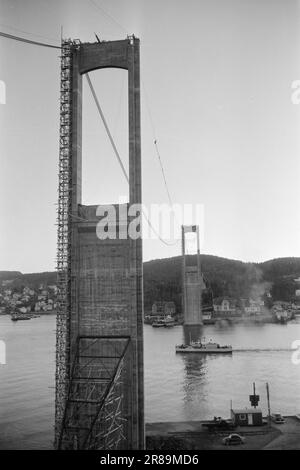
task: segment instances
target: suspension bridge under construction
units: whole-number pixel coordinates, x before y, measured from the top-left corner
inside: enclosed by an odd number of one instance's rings
[[[119,237],[120,232],[127,233],[132,217],[127,217],[129,207],[142,204],[141,165],[140,65],[140,40],[133,35],[123,40],[111,41],[99,41],[92,43],[83,43],[79,40],[62,40],[61,46],[37,42],[0,32],[3,37],[39,46],[50,47],[61,51],[59,162],[57,264],[58,281],[56,347],[55,448],[68,450],[85,449],[145,449],[144,414],[143,295],[142,237]],[[124,204],[113,204],[117,217],[108,223],[118,237],[97,237],[99,207],[105,215],[107,206],[82,204],[82,76],[86,76],[94,100],[117,159],[129,186],[129,202]],[[127,174],[106,121],[89,75],[91,71],[105,68],[117,68],[127,70],[128,98],[129,170]],[[183,308],[185,325],[202,324],[201,307],[201,278],[199,240],[199,229],[195,226],[183,226],[182,231]],[[197,267],[187,266],[184,244],[185,235],[189,231],[197,233]],[[171,199],[156,139],[154,143],[171,206]],[[156,232],[149,219],[145,216],[150,228]],[[162,242],[168,243],[155,233]]]

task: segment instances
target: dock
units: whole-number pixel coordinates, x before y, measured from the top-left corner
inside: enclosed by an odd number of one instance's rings
[[[214,433],[209,432],[203,425],[209,421],[158,422],[154,423],[146,423],[146,446],[147,450],[239,450],[300,450],[300,420],[295,416],[285,416],[285,424],[277,424],[273,423],[260,426],[238,426],[232,431],[218,431]],[[237,433],[245,437],[245,445],[224,446],[221,439],[231,433]]]

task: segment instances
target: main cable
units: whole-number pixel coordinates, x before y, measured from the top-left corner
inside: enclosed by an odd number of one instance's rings
[[[10,39],[12,39],[21,42],[39,46],[57,49],[61,49],[61,47],[60,46],[52,45],[54,44],[44,43],[40,42],[24,38],[6,33],[2,32],[0,32],[0,36]]]

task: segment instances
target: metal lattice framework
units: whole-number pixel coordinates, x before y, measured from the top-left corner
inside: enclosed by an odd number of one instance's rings
[[[72,146],[71,133],[72,105],[71,101],[72,73],[72,40],[62,41],[61,72],[60,105],[60,131],[59,166],[58,209],[57,218],[58,228],[57,251],[58,292],[57,301],[56,349],[56,382],[55,421],[56,425],[55,434],[56,443],[59,434],[64,412],[66,397],[69,356],[69,343],[67,339],[70,313],[70,230],[71,186],[71,158]]]
[[[130,342],[130,337],[108,336],[95,337],[91,336],[80,336],[77,341],[77,349],[70,379],[66,403],[57,449],[74,450],[101,450],[118,449],[125,441],[124,427],[127,423],[127,416],[128,411],[124,406],[124,382],[128,365],[128,349]]]

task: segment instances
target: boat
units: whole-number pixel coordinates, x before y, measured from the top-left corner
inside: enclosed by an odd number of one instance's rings
[[[158,320],[152,323],[152,327],[158,328],[160,327],[164,327],[165,325],[165,324],[164,320]]]
[[[212,316],[212,313],[209,311],[202,311],[202,320],[204,325],[210,325],[215,324],[215,320]]]
[[[208,342],[203,341],[191,341],[189,345],[185,344],[175,346],[176,353],[200,353],[204,354],[215,353],[232,353],[232,345],[227,345],[221,346],[221,345],[211,340]]]
[[[168,314],[165,318],[159,319],[156,321],[152,323],[152,327],[157,327],[155,328],[162,327],[166,327],[166,328],[175,326],[176,324],[176,323],[173,318],[169,315]]]
[[[211,318],[203,318],[203,324],[206,325],[214,325],[216,323],[215,319]]]
[[[30,320],[31,318],[31,316],[23,314],[12,314],[11,316],[11,320],[13,321],[26,320]]]

